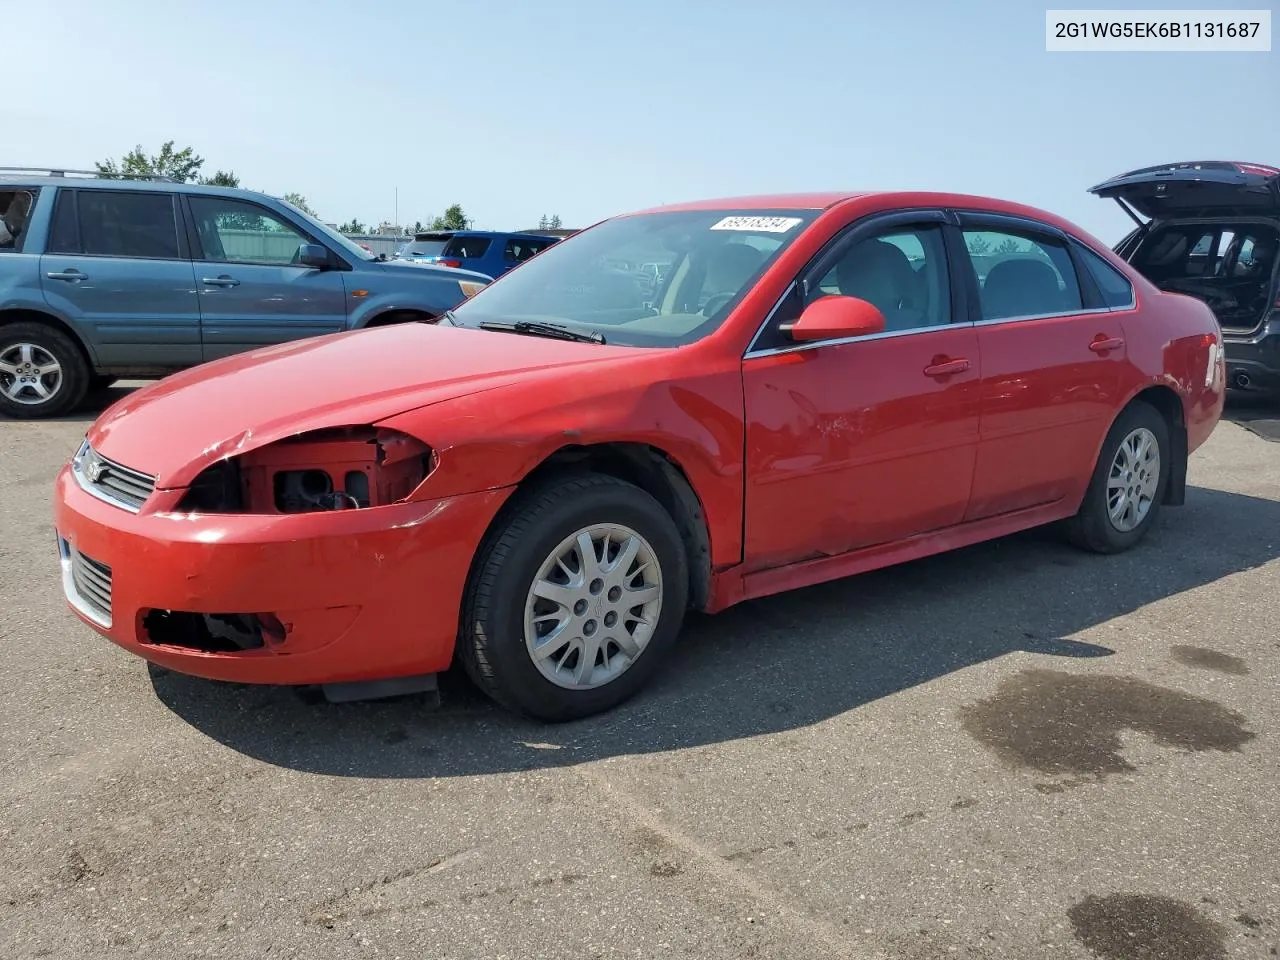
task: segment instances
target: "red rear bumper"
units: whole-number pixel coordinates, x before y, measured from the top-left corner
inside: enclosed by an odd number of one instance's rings
[[[486,528],[510,491],[505,489],[370,509],[282,516],[244,515],[190,515],[147,510],[134,514],[91,496],[65,468],[55,481],[54,518],[68,603],[82,620],[126,650],[180,673],[243,683],[314,684],[370,680],[438,672],[449,667],[456,638],[461,601],[470,564]],[[142,621],[152,608],[195,614],[271,614],[288,628],[283,640],[249,650],[215,653],[153,640]],[[154,498],[163,507],[164,492]]]

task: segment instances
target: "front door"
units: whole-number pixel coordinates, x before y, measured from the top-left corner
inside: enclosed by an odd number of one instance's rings
[[[1078,492],[1092,470],[1096,455],[1128,383],[1133,382],[1121,318],[1099,301],[1099,282],[1079,275],[1065,238],[1035,224],[996,217],[962,216],[964,246],[973,266],[981,315],[975,324],[983,360],[981,436],[967,521],[1051,503]]]
[[[199,311],[192,264],[179,230],[175,194],[162,191],[60,188],[45,250],[39,262],[43,293],[50,306],[73,321],[93,343],[98,362],[104,368],[129,368],[135,370],[169,370],[195,365],[201,361]]]
[[[941,215],[923,213],[906,220],[899,214],[881,226],[863,225],[826,253],[795,285],[743,361],[747,454],[745,560],[748,573],[894,541],[961,523],[967,508],[978,440],[980,359],[976,331],[955,314],[964,308],[953,300]],[[856,296],[874,303],[886,316],[886,331],[871,336],[811,344],[788,343],[782,330],[812,300],[829,293]]]
[[[295,263],[300,244],[320,242],[282,216],[254,202],[218,196],[192,195],[186,197],[198,246],[194,254],[204,360],[210,360],[266,345],[341,331],[345,328],[347,294],[343,271],[318,269]]]

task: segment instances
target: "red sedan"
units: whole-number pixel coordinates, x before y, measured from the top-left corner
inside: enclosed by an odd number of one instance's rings
[[[67,600],[81,619],[127,650],[176,671],[227,681],[322,685],[333,700],[428,688],[456,657],[495,700],[532,716],[559,721],[607,709],[636,692],[668,658],[687,610],[720,611],[740,601],[853,574],[1059,521],[1081,547],[1110,554],[1139,542],[1164,506],[1183,503],[1187,459],[1218,424],[1225,392],[1220,328],[1204,302],[1159,291],[1096,240],[1051,214],[1009,203],[957,194],[794,195],[685,204],[614,218],[550,247],[433,324],[410,324],[303,340],[211,362],[133,393],[104,413],[56,481],[55,522]],[[658,263],[659,281],[637,269]]]

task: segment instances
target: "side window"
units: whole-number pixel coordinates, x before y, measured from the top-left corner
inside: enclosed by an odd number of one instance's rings
[[[205,259],[211,261],[288,265],[294,263],[300,244],[310,242],[310,238],[283,218],[253,203],[226,198],[192,195],[188,201]]]
[[[1076,247],[1090,275],[1095,282],[1107,307],[1114,309],[1131,307],[1135,302],[1134,290],[1129,280],[1118,270],[1103,258],[1083,245]]]
[[[516,239],[509,239],[506,244],[504,252],[504,258],[509,261],[521,262],[531,257],[545,248],[549,244],[545,242]]]
[[[174,195],[162,192],[132,192],[113,190],[79,190],[76,194],[81,246],[84,255],[153,259],[178,259],[180,255]]]
[[[907,330],[945,325],[951,321],[950,284],[941,227],[932,225],[901,228],[861,239],[854,243],[816,283],[809,283],[806,304],[824,295],[834,294],[858,297],[875,304],[885,316],[886,331]]]
[[[442,255],[446,257],[452,257],[466,259],[482,258],[488,250],[491,243],[490,237],[462,236],[451,239],[444,248]]]
[[[34,191],[20,189],[0,192],[0,252],[21,252],[25,239],[27,222],[34,205],[36,195]]]
[[[75,196],[73,192],[67,189],[60,189],[57,196],[46,249],[50,253],[77,254],[81,252],[78,226],[76,217]]]
[[[1062,314],[1080,311],[1083,307],[1082,295],[1068,250],[1060,241],[1029,233],[1025,234],[995,230],[964,230],[964,241],[978,278],[983,319],[990,320]]]

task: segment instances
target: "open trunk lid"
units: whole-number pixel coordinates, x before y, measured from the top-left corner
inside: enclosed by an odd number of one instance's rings
[[[1133,210],[1148,218],[1260,216],[1280,216],[1280,168],[1256,163],[1220,161],[1202,161],[1160,165],[1127,172],[1091,187],[1088,191],[1098,196],[1114,199],[1132,215]]]

